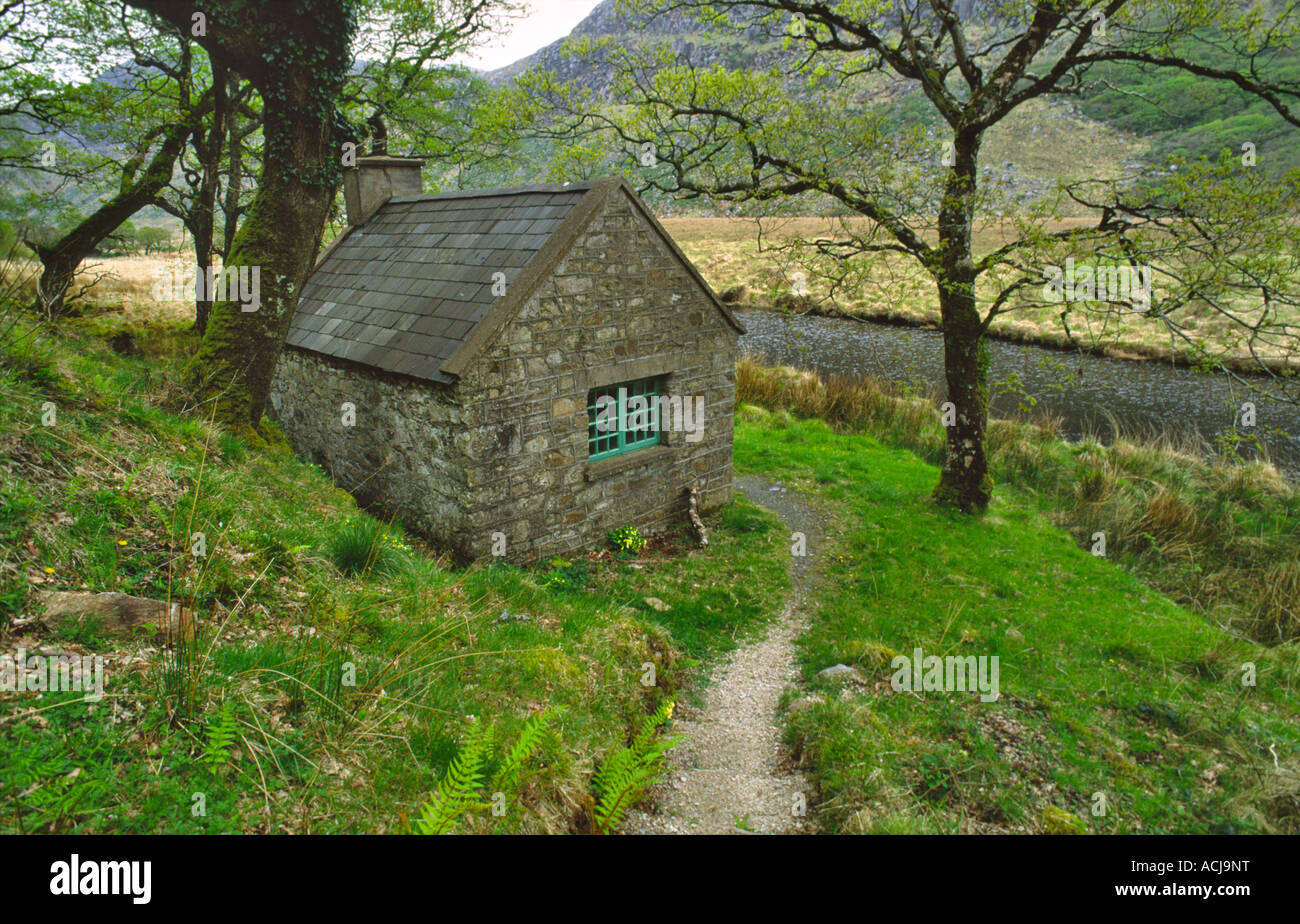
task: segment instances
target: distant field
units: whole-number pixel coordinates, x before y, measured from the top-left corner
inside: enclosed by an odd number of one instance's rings
[[[775,219],[694,218],[665,218],[662,223],[716,291],[740,305],[836,315],[848,315],[937,327],[940,319],[934,286],[914,261],[901,255],[878,257],[876,266],[854,289],[832,292],[828,284],[814,276],[805,277],[806,295],[797,299],[791,295],[800,264],[776,247],[787,238],[812,240],[848,227],[856,231],[869,228],[868,220],[808,217]],[[1111,311],[1084,312],[1074,309],[1069,318],[1074,341],[1121,358],[1193,358],[1183,342],[1175,342],[1167,327],[1157,319],[1125,311],[1122,317]],[[1019,342],[1065,347],[1071,344],[1059,318],[1060,306],[1013,305],[992,324],[993,335]],[[1252,368],[1248,351],[1237,340],[1241,330],[1213,308],[1207,307],[1185,309],[1177,316],[1191,336],[1202,340],[1211,353],[1240,368]],[[1008,223],[988,222],[976,228],[974,246],[977,257],[1011,240],[1016,229]],[[1093,219],[1077,216],[1046,223],[1045,231],[1088,225]],[[998,293],[998,284],[985,280],[977,290],[984,311]],[[1285,352],[1257,345],[1260,357],[1278,365],[1286,361]],[[1292,311],[1281,319],[1300,325],[1300,312]],[[1300,362],[1293,352],[1290,363]],[[1160,295],[1158,279],[1154,297]]]
[[[194,306],[192,301],[160,300],[153,296],[156,283],[174,272],[180,262],[192,276],[194,260],[192,254],[165,253],[148,255],[93,257],[85,263],[69,292],[74,295],[84,289],[83,297],[74,303],[94,309],[109,307],[114,314],[136,324],[149,324],[193,318]],[[29,278],[30,295],[34,298],[34,281],[39,273],[39,265],[33,261],[25,265],[19,263],[14,267]]]
[[[774,246],[790,236],[809,241],[847,226],[857,231],[868,227],[867,219],[816,217],[762,219],[763,246],[759,244],[760,221],[752,218],[669,217],[662,222],[714,289],[739,305],[857,316],[935,327],[940,321],[934,286],[910,259],[892,255],[879,260],[873,271],[852,289],[833,292],[817,277],[807,277],[805,298],[791,298],[792,285],[801,267]],[[156,300],[151,292],[163,273],[175,271],[176,255],[160,255],[100,258],[79,278],[78,286],[97,280],[88,295],[91,303],[116,305],[133,324],[155,324],[192,318],[193,306],[188,302]],[[1089,314],[1075,310],[1069,319],[1074,340],[1118,357],[1168,359],[1173,353],[1186,358],[1189,351],[1171,340],[1168,329],[1157,320],[1127,312],[1119,319],[1113,312]],[[1060,307],[1020,306],[994,320],[993,334],[1009,340],[1055,346],[1070,345],[1058,316]],[[1249,369],[1248,353],[1232,340],[1237,333],[1231,323],[1212,308],[1185,310],[1180,316],[1192,336],[1201,338],[1210,350]],[[975,247],[977,256],[1004,243],[1016,232],[1009,222],[988,222],[976,228]],[[1088,224],[1092,219],[1078,217],[1057,220],[1045,226],[1048,231]],[[996,285],[987,283],[980,286],[981,305],[987,306],[996,295]],[[1278,364],[1284,360],[1282,352],[1260,349],[1260,355]],[[1300,311],[1285,319],[1300,326]]]

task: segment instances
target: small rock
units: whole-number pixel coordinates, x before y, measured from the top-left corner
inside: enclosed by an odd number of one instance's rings
[[[815,706],[825,702],[824,698],[816,695],[801,697],[791,702],[787,710],[792,714],[806,712],[812,710]]]
[[[672,608],[661,599],[656,597],[645,597],[643,599],[645,604],[655,611],[662,612],[668,611]]]
[[[816,676],[821,679],[842,680],[854,682],[862,682],[861,673],[854,668],[844,664],[840,663],[822,670]]]

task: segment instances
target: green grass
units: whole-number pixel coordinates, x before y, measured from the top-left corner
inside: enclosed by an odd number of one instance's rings
[[[395,544],[401,541],[390,537],[389,531],[372,517],[359,516],[350,520],[338,529],[329,540],[328,549],[331,560],[341,573],[354,577],[374,572],[385,573],[399,567],[401,546]]]
[[[1094,533],[1106,533],[1106,556],[1179,603],[1193,608],[1208,621],[1270,644],[1300,640],[1300,492],[1265,463],[1238,461],[1229,452],[1208,463],[1168,440],[1144,442],[1121,438],[1106,447],[1094,440],[1063,442],[1051,420],[1041,424],[996,419],[989,422],[987,448],[996,492],[1006,485],[1032,494],[1041,512],[1073,534],[1081,547],[1090,547]],[[945,437],[934,402],[904,396],[887,384],[834,379],[824,382],[812,373],[764,367],[744,358],[737,366],[737,399],[829,421],[838,430],[870,434],[893,446],[911,450],[933,465],[942,462]]]
[[[698,550],[684,527],[636,553],[582,555],[524,568],[495,564],[460,570],[398,525],[374,522],[320,470],[278,449],[250,449],[184,413],[173,375],[181,335],[150,337],[144,358],[120,358],[76,326],[65,328],[48,358],[0,365],[0,630],[35,611],[40,590],[114,590],[183,602],[199,616],[196,641],[166,651],[122,647],[93,626],[39,643],[106,656],[106,698],[97,704],[57,694],[0,694],[0,832],[386,832],[406,830],[473,730],[490,722],[496,742],[514,742],[545,708],[555,716],[504,817],[473,810],[457,824],[466,831],[592,831],[596,775],[665,701],[696,693],[717,657],[760,633],[788,592],[786,531],[773,515],[740,498],[710,519],[710,546]],[[1215,605],[1192,613],[1140,583],[1203,563],[1202,581],[1225,581],[1208,528],[1282,551],[1294,496],[1271,481],[1137,447],[1068,446],[1038,431],[993,428],[999,495],[988,516],[968,520],[931,506],[937,426],[924,403],[815,388],[767,396],[820,409],[843,430],[871,429],[890,443],[742,405],[736,443],[736,467],[778,478],[819,502],[833,536],[800,651],[805,680],[825,702],[790,716],[788,734],[818,784],[823,825],[841,831],[1063,830],[1120,831],[1297,831],[1296,642],[1261,646],[1214,627]],[[961,694],[893,694],[890,658],[920,645],[927,652],[999,655],[1002,696],[991,705]],[[1079,547],[1090,520],[1068,519],[1075,537],[1050,525],[1049,512],[1130,504],[1135,547],[1118,534],[1105,561]],[[841,690],[815,678],[818,670],[841,661],[859,668],[867,683]],[[1204,526],[1180,552],[1192,521],[1165,497],[1173,491]],[[752,401],[762,378],[742,363],[740,388]],[[1240,685],[1244,663],[1256,665],[1257,687]],[[57,425],[41,424],[45,403],[57,406]],[[1107,814],[1091,815],[1096,792],[1106,795]]]
[[[104,346],[105,332],[68,324],[54,340],[54,354],[36,370],[0,355],[0,579],[0,629],[37,611],[42,590],[112,590],[181,602],[197,613],[197,639],[172,650],[144,649],[106,638],[92,626],[64,636],[37,635],[39,644],[105,656],[105,697],[99,704],[55,694],[0,693],[0,831],[145,833],[256,832],[389,832],[405,830],[462,745],[475,715],[512,741],[532,715],[556,707],[547,745],[503,819],[479,810],[460,820],[461,831],[591,831],[594,774],[669,696],[694,685],[712,658],[758,631],[787,587],[777,521],[741,499],[710,520],[711,544],[696,550],[685,527],[633,556],[592,555],[529,569],[497,564],[459,570],[419,539],[367,515],[319,469],[277,449],[253,449],[182,413],[184,397],[173,381],[182,335],[148,337],[143,358],[121,358]],[[57,424],[42,426],[42,405],[57,405]],[[671,607],[659,613],[643,601],[650,595]],[[653,664],[654,686],[642,684]]]
[[[987,516],[967,518],[935,507],[929,498],[938,470],[904,449],[887,447],[869,436],[833,432],[825,423],[749,409],[737,431],[737,470],[774,473],[822,504],[838,525],[809,631],[800,643],[804,678],[825,702],[789,715],[789,740],[810,764],[821,795],[822,822],[833,831],[882,832],[1056,831],[1063,824],[1095,832],[1300,832],[1298,664],[1294,643],[1270,648],[1233,637],[1164,598],[1106,560],[1092,556],[1043,517],[1036,499],[1004,484]],[[891,659],[919,647],[927,654],[999,657],[1000,697],[986,704],[975,694],[893,692]],[[837,662],[858,667],[866,683],[842,688],[815,675]],[[1256,665],[1257,686],[1242,686],[1243,664]],[[1107,803],[1104,816],[1091,813],[1100,792]]]

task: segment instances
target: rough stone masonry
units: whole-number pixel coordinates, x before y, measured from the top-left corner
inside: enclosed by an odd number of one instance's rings
[[[739,325],[624,181],[613,177],[596,183],[391,198],[322,257],[307,286],[272,387],[271,411],[298,453],[320,464],[362,503],[468,560],[503,551],[507,559],[522,563],[602,545],[610,531],[629,524],[651,533],[685,517],[688,488],[698,487],[702,510],[731,500],[734,373]],[[703,420],[698,433],[661,428],[659,444],[592,461],[588,448],[589,390],[655,376],[662,395],[702,400]],[[466,301],[437,301],[446,319],[430,318],[427,294],[434,282]],[[522,258],[491,237],[491,228],[509,228],[509,240],[531,245]],[[372,288],[410,291],[385,301],[369,297]],[[418,276],[434,277],[422,290]]]

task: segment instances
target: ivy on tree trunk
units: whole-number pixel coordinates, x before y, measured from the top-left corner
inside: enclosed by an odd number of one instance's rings
[[[184,382],[216,419],[247,438],[258,439],[272,376],[302,287],[312,267],[342,170],[335,137],[342,122],[337,106],[350,57],[350,43],[356,28],[356,4],[347,0],[302,0],[289,11],[281,4],[249,4],[236,0],[212,0],[199,12],[186,0],[130,0],[132,5],[153,12],[186,31],[207,50],[213,61],[246,77],[262,95],[265,144],[262,175],[254,199],[230,249],[224,269],[246,268],[251,281],[253,267],[258,270],[259,290],[254,301],[228,297],[214,301],[203,340],[184,370]]]

